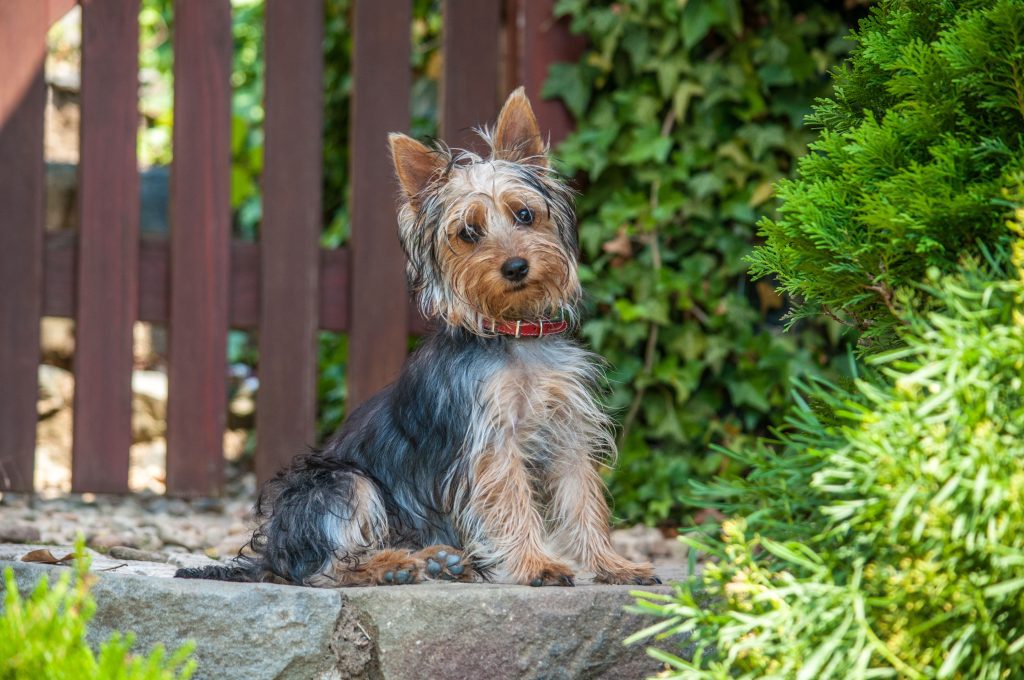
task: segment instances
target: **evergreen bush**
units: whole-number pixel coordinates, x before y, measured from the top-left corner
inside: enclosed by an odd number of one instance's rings
[[[825,312],[859,327],[867,340],[890,334],[917,283],[931,266],[944,273],[955,271],[964,253],[978,252],[978,241],[993,245],[1006,238],[1002,223],[1004,208],[996,199],[1024,168],[1024,19],[1019,2],[940,2],[918,0],[886,4],[862,24],[851,59],[835,71],[835,96],[820,100],[808,122],[822,130],[810,153],[801,159],[796,179],[779,182],[780,216],[760,222],[765,242],[751,257],[753,274],[777,276],[782,288],[805,302],[796,316]]]
[[[913,314],[899,332],[904,346],[870,358],[878,375],[858,381],[852,394],[824,381],[811,381],[773,448],[762,443],[747,455],[754,471],[747,479],[723,480],[697,488],[699,498],[739,518],[725,522],[720,540],[690,540],[691,545],[718,558],[706,565],[702,578],[679,589],[675,596],[644,595],[639,609],[665,618],[633,639],[690,632],[697,655],[691,662],[659,649],[654,652],[682,678],[792,678],[850,680],[877,677],[993,679],[1019,677],[1024,662],[1024,514],[1024,280],[990,282],[978,269],[946,278],[928,294],[936,308],[927,314]]]
[[[851,61],[839,71],[836,100],[820,103],[815,121],[828,111],[844,112],[843,100],[872,103],[868,122],[861,116],[850,137],[827,127],[796,181],[784,183],[782,218],[764,224],[769,243],[754,256],[755,269],[780,275],[791,291],[808,294],[808,303],[856,322],[874,342],[862,354],[851,385],[811,377],[799,384],[794,407],[774,439],[730,453],[750,466],[749,475],[693,485],[694,501],[730,514],[720,534],[686,540],[715,558],[674,596],[643,596],[637,607],[665,618],[632,640],[689,632],[695,655],[690,662],[664,650],[651,650],[672,668],[668,676],[688,678],[1014,678],[1024,669],[1024,536],[1017,530],[1024,520],[1024,171],[1021,166],[1024,108],[1014,111],[1024,82],[1017,77],[1024,48],[1024,1],[922,3],[911,0],[884,0],[861,26]],[[866,298],[841,241],[887,257],[888,293]],[[929,80],[932,67],[949,76],[936,83],[952,99],[975,93],[951,108],[980,116],[977,130],[934,100],[928,104],[902,96]],[[930,148],[899,168],[881,161],[921,143],[903,124],[931,106]],[[867,191],[870,164],[857,165],[870,147],[878,151],[877,182]],[[841,156],[861,182],[849,185],[832,164]],[[889,96],[872,101],[855,84],[867,83]],[[942,167],[942,150],[960,150]],[[910,69],[911,54],[928,57]]]

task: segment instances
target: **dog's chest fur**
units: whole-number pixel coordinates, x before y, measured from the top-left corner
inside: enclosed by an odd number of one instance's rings
[[[596,444],[603,449],[601,433],[606,427],[606,419],[594,395],[601,370],[591,354],[567,340],[554,338],[545,341],[533,340],[510,341],[505,344],[486,378],[480,381],[467,435],[466,452],[470,457],[510,444],[533,463],[547,464],[563,456],[578,457],[580,453],[601,456],[605,450],[589,451]]]

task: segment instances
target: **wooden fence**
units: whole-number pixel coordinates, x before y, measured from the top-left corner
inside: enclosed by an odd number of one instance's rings
[[[81,138],[77,233],[44,234],[44,172],[43,147],[45,35],[49,26],[73,6],[76,0],[0,0],[0,490],[32,490],[41,315],[75,318],[76,328],[72,487],[77,492],[127,493],[131,428],[132,328],[136,320],[168,324],[167,491],[175,496],[217,495],[222,488],[226,392],[226,338],[229,327],[259,331],[258,477],[266,478],[315,438],[317,329],[349,332],[349,404],[356,404],[394,378],[405,356],[409,334],[419,322],[409,308],[394,215],[394,187],[385,134],[409,128],[411,0],[354,0],[353,90],[351,103],[352,233],[347,249],[321,250],[322,0],[266,0],[266,63],[264,213],[258,244],[231,240],[230,177],[230,83],[232,47],[230,0],[175,0],[174,130],[169,239],[140,238],[137,158],[138,0],[82,0]],[[493,120],[502,97],[514,84],[525,84],[543,124],[557,141],[568,129],[568,117],[558,104],[540,101],[539,92],[550,61],[573,58],[578,43],[551,17],[552,0],[445,0],[440,135],[456,144],[467,143],[469,126]]]

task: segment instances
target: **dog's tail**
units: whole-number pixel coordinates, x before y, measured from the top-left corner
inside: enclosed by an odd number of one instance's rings
[[[224,566],[208,566],[196,568],[186,568],[178,569],[175,573],[175,578],[194,579],[204,579],[240,582],[253,582],[266,581],[269,575],[260,558],[240,555]]]
[[[297,456],[289,467],[281,471],[264,486],[256,505],[256,514],[260,524],[250,543],[254,556],[240,555],[227,565],[177,570],[176,577],[239,581],[272,581],[306,585],[332,586],[336,570],[357,563],[359,555],[383,546],[388,528],[387,516],[380,488],[373,478],[352,463],[318,452]]]

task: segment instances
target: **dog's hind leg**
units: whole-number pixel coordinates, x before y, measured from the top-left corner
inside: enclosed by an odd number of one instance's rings
[[[386,573],[382,548],[387,544],[388,522],[382,491],[371,477],[353,464],[318,454],[297,457],[293,464],[268,483],[257,506],[257,512],[263,521],[252,542],[266,570],[293,583],[323,587],[354,584],[353,580],[343,577],[362,565],[364,573],[371,564],[381,566],[381,578]],[[393,561],[392,572],[406,568]]]

